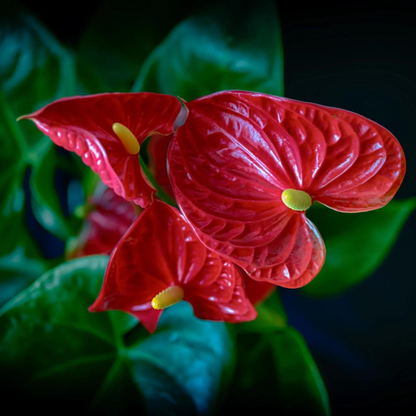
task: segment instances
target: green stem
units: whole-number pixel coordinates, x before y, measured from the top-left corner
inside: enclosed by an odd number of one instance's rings
[[[152,185],[156,190],[156,194],[159,199],[174,207],[178,208],[178,207],[175,200],[168,195],[164,190],[158,183],[154,176],[140,155],[139,156],[139,160],[144,173],[149,180]]]

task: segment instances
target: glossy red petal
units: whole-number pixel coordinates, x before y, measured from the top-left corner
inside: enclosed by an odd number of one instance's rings
[[[258,172],[263,177],[267,171],[271,177],[278,176],[287,181],[291,181],[291,187],[309,192],[313,198],[339,211],[358,212],[380,208],[388,203],[397,191],[403,179],[405,171],[405,158],[399,142],[388,130],[376,123],[360,115],[344,110],[256,93],[240,92],[223,92],[187,104],[190,111],[199,112],[198,121],[202,129],[210,132],[209,144],[195,139],[194,152],[197,147],[203,153],[211,151],[216,142],[221,143],[218,147],[221,154],[211,158],[211,164],[218,166],[228,157],[225,171],[230,172],[236,171],[236,163],[240,163],[239,169],[247,173],[252,160],[259,158],[263,164],[257,164]],[[221,134],[222,128],[230,134],[229,140],[224,139]],[[222,183],[212,189],[216,191],[224,189],[227,185]],[[216,121],[220,127],[216,129],[208,128]],[[239,150],[235,150],[235,138],[238,138]],[[188,118],[187,125],[195,129],[196,125],[190,126],[192,117]],[[265,149],[269,149],[273,156],[265,154]],[[190,155],[183,153],[187,160]],[[280,162],[276,167],[275,160]],[[193,179],[198,180],[197,174]],[[270,181],[276,183],[275,178]],[[193,146],[192,142],[187,149]]]
[[[176,189],[176,196],[178,203],[197,233],[199,237],[209,248],[218,252],[250,271],[257,278],[274,284],[287,283],[288,279],[297,279],[306,269],[312,249],[312,240],[309,235],[309,231],[304,214],[296,213],[283,205],[279,200],[270,205],[270,212],[260,211],[265,205],[260,203],[256,206],[255,201],[250,201],[245,206],[252,205],[252,218],[247,219],[246,211],[241,210],[242,202],[238,200],[234,202],[229,197],[230,207],[220,203],[227,199],[220,200],[217,194],[193,198],[192,189],[198,191],[200,184],[193,184],[183,170],[186,164],[183,159],[176,171],[183,171],[178,180],[185,184],[180,190]],[[173,148],[171,160],[178,157]],[[242,211],[243,215],[241,221],[235,220]],[[211,211],[202,212],[201,207],[208,207]],[[217,204],[214,213],[211,204]],[[256,208],[260,210],[256,221]],[[225,209],[222,213],[219,208]],[[261,273],[256,269],[262,269]],[[221,213],[224,218],[220,218]]]
[[[114,93],[81,97],[63,98],[47,106],[32,114],[22,117],[32,119],[43,133],[49,136],[54,143],[81,156],[84,162],[100,175],[101,179],[119,195],[128,200],[132,200],[144,208],[149,204],[152,196],[155,191],[145,176],[141,169],[138,156],[127,153],[119,138],[115,134],[112,129],[113,123],[120,123],[127,127],[135,136],[140,144],[149,136],[157,132],[163,135],[173,134],[175,121],[181,109],[181,104],[175,97],[151,93],[134,93],[126,94]]]
[[[196,316],[201,319],[234,323],[249,321],[253,320],[257,317],[257,312],[247,297],[243,285],[242,277],[239,271],[234,266],[235,282],[231,298],[226,301],[214,301],[210,298],[208,298],[201,293],[193,292],[187,297],[185,297],[193,307],[195,315]],[[215,282],[212,286],[218,286],[218,282]],[[221,290],[221,283],[218,289]],[[210,286],[207,290],[211,290]]]
[[[244,297],[243,293],[236,293],[235,282],[237,270],[230,262],[222,260],[217,254],[207,249],[199,240],[193,231],[176,209],[162,202],[156,200],[136,220],[116,247],[110,259],[101,291],[96,301],[91,307],[90,311],[99,311],[116,309],[128,312],[146,321],[146,327],[156,327],[154,320],[160,316],[150,311],[151,300],[158,294],[170,286],[179,285],[184,291],[184,299],[190,301],[195,308],[199,302],[207,307],[207,316],[210,316],[211,304],[218,303],[233,303],[233,297],[238,305]],[[232,319],[248,319],[252,316],[247,305],[240,309],[235,305]],[[205,319],[218,320],[217,313]],[[233,316],[243,311],[246,318]],[[215,307],[211,310],[216,311]]]
[[[363,211],[380,207],[391,199],[403,179],[405,162],[401,148],[397,141],[387,130],[360,116],[347,111],[256,93],[232,91],[219,93],[187,103],[189,113],[187,121],[176,133],[168,154],[169,172],[176,199],[184,215],[207,247],[219,252],[266,281],[284,285],[305,284],[316,271],[315,262],[309,259],[314,252],[316,258],[324,258],[323,243],[317,253],[313,251],[314,241],[321,241],[299,215],[285,206],[281,200],[282,191],[289,188],[304,190],[317,200],[336,209],[348,211]]]
[[[169,155],[172,182],[174,186],[176,198],[184,214],[195,230],[202,241],[210,248],[233,260],[243,267],[253,263],[258,267],[270,266],[282,262],[287,256],[295,240],[296,231],[299,225],[298,215],[283,205],[279,196],[272,200],[239,199],[208,191],[200,182],[194,181],[189,172],[186,162],[179,149],[177,141],[173,141]],[[230,194],[233,186],[229,185]],[[275,244],[279,241],[286,244]],[[265,193],[266,199],[270,195]]]
[[[85,219],[82,230],[77,239],[77,243],[68,257],[73,258],[90,255],[99,254],[110,254],[118,242],[131,225],[139,213],[139,208],[134,204],[115,194],[113,190],[107,187],[101,183],[97,188],[92,197],[87,204],[87,208],[89,212]]]
[[[251,266],[246,269],[250,277],[261,282],[268,282],[280,286],[288,288],[298,288],[303,286],[310,282],[319,272],[323,266],[325,259],[326,252],[324,242],[318,231],[312,222],[305,218],[297,235],[296,243],[287,259],[283,262],[275,266],[268,268],[257,269]]]

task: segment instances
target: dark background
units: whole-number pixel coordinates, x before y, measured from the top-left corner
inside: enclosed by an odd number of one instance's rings
[[[363,115],[385,126],[400,140],[407,158],[407,171],[403,184],[396,197],[400,199],[416,195],[416,9],[407,3],[393,2],[385,3],[363,1],[324,6],[321,2],[298,7],[292,2],[279,2],[283,33],[285,60],[285,84],[287,97],[348,109]],[[314,300],[302,295],[300,291],[284,291],[282,295],[290,322],[302,332],[308,342],[326,383],[335,414],[346,414],[353,410],[357,414],[373,414],[372,411],[386,409],[387,414],[393,414],[416,402],[416,274],[414,265],[416,250],[416,219],[414,214],[405,226],[395,246],[378,271],[361,284],[334,298]]]
[[[401,199],[416,195],[416,11],[411,2],[382,2],[378,1],[320,2],[301,3],[293,1],[276,1],[281,20],[285,62],[285,95],[290,98],[343,108],[359,113],[387,127],[400,140],[407,158],[407,174],[396,198]],[[385,414],[396,414],[416,404],[416,276],[414,264],[416,256],[416,218],[414,214],[405,226],[393,250],[378,271],[361,284],[335,297],[320,299],[310,298],[300,291],[282,290],[281,294],[291,324],[301,331],[306,339],[328,389],[334,415],[355,414],[372,414],[383,409]],[[76,47],[80,35],[101,2],[97,1],[47,3],[23,1],[67,46]],[[208,2],[179,0],[178,9],[185,18]],[[165,34],[178,22],[176,15],[171,27],[160,27]],[[115,7],[126,7],[127,1],[114,2]],[[148,2],[142,2],[145,14]],[[149,16],[156,24],[158,16]]]

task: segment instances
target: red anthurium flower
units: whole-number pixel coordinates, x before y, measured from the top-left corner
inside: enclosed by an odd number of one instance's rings
[[[92,198],[88,201],[83,225],[81,232],[74,242],[67,256],[70,259],[89,255],[100,254],[110,254],[118,242],[131,225],[139,213],[140,208],[132,202],[127,201],[123,198],[117,195],[112,189],[107,187],[101,182],[97,187]]]
[[[81,97],[63,98],[45,107],[34,113],[20,118],[33,120],[41,131],[50,137],[54,143],[81,156],[85,164],[89,165],[94,172],[98,173],[105,184],[114,189],[117,194],[143,207],[149,204],[155,191],[143,172],[139,160],[140,146],[147,137],[155,134],[168,135],[173,133],[175,121],[181,110],[181,104],[179,100],[172,96],[150,93],[131,93],[127,94],[113,93]]]
[[[242,276],[235,266],[204,246],[177,210],[162,202],[155,200],[137,219],[115,248],[110,259],[100,294],[89,310],[97,312],[109,310],[121,310],[132,314],[138,318],[149,332],[154,332],[163,309],[182,300],[188,301],[192,306],[197,317],[204,319],[231,322],[252,321],[256,316],[256,312],[244,293]]]
[[[347,111],[256,93],[234,91],[218,93],[187,103],[189,113],[187,121],[176,133],[168,154],[169,172],[174,192],[183,214],[207,246],[240,265],[255,279],[290,288],[300,287],[308,283],[321,269],[325,256],[324,244],[316,228],[305,216],[305,211],[316,201],[341,212],[360,212],[381,208],[391,200],[401,184],[405,170],[404,154],[396,138],[383,127],[359,115]]]

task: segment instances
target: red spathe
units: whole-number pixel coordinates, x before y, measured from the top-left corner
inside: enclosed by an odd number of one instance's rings
[[[304,212],[293,211],[282,202],[281,195],[285,189],[304,190],[316,201],[341,212],[361,212],[383,207],[391,200],[401,184],[405,171],[405,158],[398,140],[385,128],[359,115],[347,111],[258,93],[231,91],[225,91],[187,103],[189,114],[186,123],[179,128],[171,144],[168,156],[169,172],[175,196],[184,215],[206,246],[235,262],[246,270],[254,279],[292,288],[303,286],[316,276],[324,263],[325,247],[317,229],[306,217]]]

